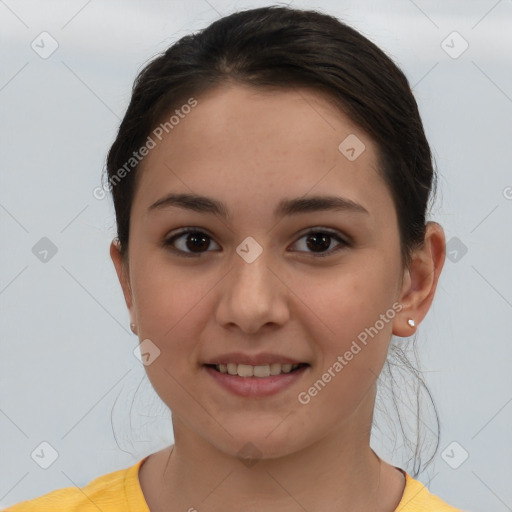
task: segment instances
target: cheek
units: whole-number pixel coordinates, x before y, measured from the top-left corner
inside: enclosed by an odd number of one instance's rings
[[[363,308],[359,311],[348,308],[340,316],[334,334],[320,340],[318,344],[320,353],[319,364],[303,389],[303,399],[310,401],[311,405],[324,415],[326,423],[336,422],[352,413],[359,405],[367,394],[372,391],[374,384],[381,372],[387,356],[394,310],[383,310],[385,320],[381,320],[379,308],[371,312],[362,304]]]
[[[211,317],[205,310],[207,303],[206,297],[216,281],[193,278],[183,271],[179,272],[169,266],[150,265],[149,259],[147,265],[139,267],[134,284],[135,307],[139,326],[139,336],[141,341],[150,340],[147,344],[157,356],[150,364],[145,366],[146,372],[156,391],[165,403],[170,404],[180,400],[184,384],[192,385],[190,375],[196,370],[199,333],[204,329],[204,323]],[[185,404],[188,395],[182,397]]]
[[[384,270],[379,270],[374,261],[361,261],[352,265],[340,266],[338,270],[334,270],[320,280],[316,275],[314,287],[309,288],[305,283],[301,293],[312,312],[325,322],[333,335],[343,338],[356,335],[358,329],[365,328],[371,321],[371,325],[379,317],[379,313],[384,312],[391,297],[386,279],[383,275]]]
[[[151,265],[149,258],[146,265],[139,267],[134,286],[140,340],[150,340],[149,348],[157,355],[145,369],[152,386],[163,401],[172,409],[180,410],[190,405],[190,394],[196,395],[194,379],[189,378],[195,369],[197,340],[205,314],[203,310],[205,302],[201,300],[211,287],[173,269],[168,265]]]
[[[378,375],[386,358],[390,339],[395,311],[392,307],[394,299],[391,272],[387,272],[377,260],[367,261],[361,260],[358,264],[345,269],[340,269],[336,278],[327,281],[320,287],[315,287],[314,292],[307,295],[315,315],[310,315],[317,334],[321,331],[324,335],[315,337],[322,353],[322,369],[327,371],[337,360],[338,356],[342,356],[347,362],[343,369],[344,378],[353,383],[360,380],[365,381]],[[314,321],[313,317],[317,317],[323,321]]]
[[[165,264],[155,258],[152,260],[148,257],[145,262],[137,267],[135,273],[134,285],[135,305],[142,334],[166,342],[168,338],[180,333],[180,337],[184,337],[184,329],[190,326],[199,327],[200,317],[199,313],[204,305],[204,299],[214,286],[216,281],[206,277],[198,279],[193,267],[179,269],[169,263]]]

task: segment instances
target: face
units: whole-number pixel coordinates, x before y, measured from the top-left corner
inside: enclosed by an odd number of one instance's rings
[[[157,393],[172,411],[176,440],[189,434],[233,456],[248,442],[265,457],[276,457],[304,449],[326,436],[370,426],[374,385],[386,358],[403,284],[397,218],[391,195],[377,171],[377,156],[375,143],[319,93],[308,89],[274,92],[242,86],[224,86],[197,98],[198,104],[149,152],[142,164],[131,213],[128,258],[124,265],[116,251],[111,250],[132,319],[151,356],[145,370]],[[265,367],[264,362],[292,361],[308,364],[295,372],[266,379],[230,377],[204,365],[210,363],[244,362],[245,358]],[[218,212],[208,202],[191,209],[190,203],[165,201],[158,207],[151,206],[171,194],[194,194],[223,205]],[[363,153],[339,150],[339,144],[349,136],[358,138],[365,146]],[[308,201],[314,197],[344,200],[353,207],[329,208],[329,203]]]

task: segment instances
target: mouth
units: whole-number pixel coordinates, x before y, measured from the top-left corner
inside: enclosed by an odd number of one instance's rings
[[[217,384],[223,389],[239,397],[259,399],[272,396],[298,384],[311,367],[308,363],[293,364],[289,363],[273,363],[253,366],[253,365],[230,363],[220,364],[204,364],[203,367],[213,380]]]
[[[274,363],[254,366],[246,364],[227,363],[225,364],[207,364],[204,366],[211,368],[219,373],[246,378],[265,378],[273,376],[277,376],[283,374],[290,374],[310,365],[307,363],[289,364]]]

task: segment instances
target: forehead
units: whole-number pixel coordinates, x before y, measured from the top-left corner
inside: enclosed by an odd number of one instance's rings
[[[284,197],[296,197],[308,194],[338,194],[363,204],[370,212],[378,206],[392,208],[391,197],[377,169],[378,165],[376,147],[367,134],[338,109],[328,97],[313,89],[302,88],[282,90],[271,90],[238,85],[224,85],[195,98],[198,105],[179,116],[179,120],[161,136],[162,140],[155,139],[156,145],[144,159],[137,172],[141,173],[138,180],[135,202],[139,213],[168,192],[185,192],[213,196],[234,206],[247,209],[250,199],[267,209],[269,202],[278,203]],[[353,158],[354,152],[345,153],[348,145],[355,149],[357,158]]]

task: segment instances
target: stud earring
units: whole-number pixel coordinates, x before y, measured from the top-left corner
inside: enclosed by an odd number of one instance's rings
[[[131,329],[134,334],[137,334],[136,329],[136,325],[135,323],[131,323],[130,326]]]
[[[410,327],[414,327],[415,325],[415,321],[412,319],[408,319],[408,321],[407,322]]]

